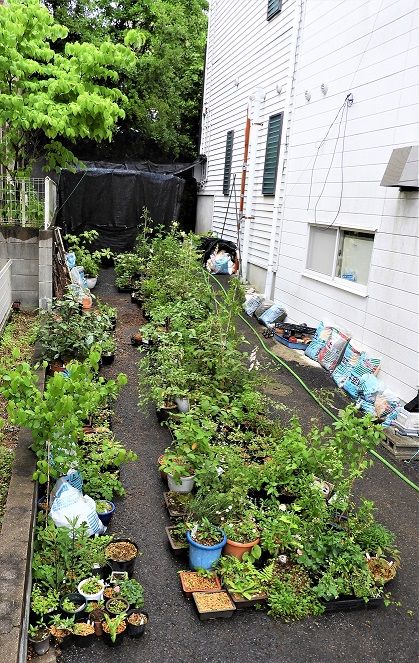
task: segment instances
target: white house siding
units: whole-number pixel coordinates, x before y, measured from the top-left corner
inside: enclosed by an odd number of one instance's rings
[[[255,219],[251,223],[249,253],[249,264],[266,269],[269,251],[270,232],[274,200],[274,196],[265,196],[261,194],[267,132],[269,117],[284,110],[285,84],[288,73],[292,29],[295,8],[299,6],[299,0],[284,0],[281,13],[267,22],[267,0],[243,0],[239,3],[228,0],[213,0],[210,4],[209,27],[203,109],[203,126],[200,152],[208,156],[206,179],[199,197],[213,196],[213,231],[220,233],[225,222],[224,237],[237,242],[235,197],[233,192],[227,217],[228,196],[224,196],[222,190],[224,167],[226,135],[228,130],[234,130],[234,138],[231,183],[236,174],[236,201],[239,208],[241,179],[244,151],[244,136],[249,96],[260,86],[266,94],[262,107],[262,125],[258,136],[255,184],[254,213]],[[205,227],[208,207],[198,202],[197,228]],[[282,86],[282,92],[276,91]]]
[[[275,300],[284,304],[292,320],[314,324],[325,318],[350,331],[353,337],[382,358],[381,379],[405,400],[410,400],[416,393],[418,382],[419,319],[418,254],[419,207],[418,192],[381,187],[380,183],[393,148],[419,144],[419,3],[414,0],[306,0],[305,21],[301,38],[286,176],[285,201],[278,238],[279,253],[275,285]],[[314,223],[314,208],[330,168],[327,183],[317,206],[317,223],[375,232],[375,236],[367,294],[362,296],[305,276],[309,223]],[[334,124],[313,168],[315,153],[349,91],[353,93],[355,103],[348,109],[343,160],[343,191],[340,212],[335,222],[341,194],[341,170],[342,138],[336,143],[338,121]],[[256,259],[264,259],[270,208],[260,223],[261,233],[252,245]],[[320,89],[322,82],[329,88],[324,96]],[[308,208],[311,174],[313,178],[310,204]],[[305,90],[311,92],[311,101],[305,99]]]

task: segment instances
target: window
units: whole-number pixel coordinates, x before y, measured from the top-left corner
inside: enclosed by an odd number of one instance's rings
[[[269,120],[265,156],[265,160],[263,177],[262,190],[263,195],[274,195],[277,176],[278,161],[280,148],[283,114],[283,112],[270,117]]]
[[[282,0],[268,0],[267,15],[267,19],[268,21],[278,14],[281,10],[282,6]]]
[[[348,230],[340,228],[330,228],[318,226],[310,226],[309,242],[306,266],[309,271],[332,280],[336,284],[343,281],[354,283],[355,292],[359,284],[363,290],[367,287],[374,239],[374,234],[365,232]]]
[[[233,148],[234,132],[235,131],[231,130],[227,132],[226,142],[225,157],[224,173],[223,180],[223,195],[229,195],[230,191],[230,182],[231,174],[232,158]]]

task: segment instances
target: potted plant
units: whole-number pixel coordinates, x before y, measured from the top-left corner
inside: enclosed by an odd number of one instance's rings
[[[105,612],[104,607],[97,607],[89,613],[89,621],[93,623],[95,635],[99,637],[103,635],[103,631],[102,624],[104,617]]]
[[[237,521],[231,521],[222,526],[227,537],[227,541],[223,551],[223,555],[230,555],[241,559],[241,558],[245,552],[249,552],[253,547],[259,543],[258,529],[254,520],[251,516],[244,515],[243,520]]]
[[[149,619],[148,613],[142,610],[138,609],[131,609],[127,614],[127,631],[130,636],[134,638],[138,638],[144,634],[145,628],[148,623]]]
[[[50,645],[50,632],[42,619],[33,625],[29,625],[28,630],[28,639],[35,651],[36,655],[42,655],[46,653],[49,649]]]
[[[116,343],[114,338],[110,335],[104,337],[100,343],[101,349],[101,356],[103,364],[110,365],[114,360],[116,347]]]
[[[122,644],[122,638],[127,626],[126,619],[126,613],[122,613],[114,617],[110,617],[105,612],[104,616],[105,620],[102,624],[103,631],[106,643],[111,646],[114,646]]]
[[[70,593],[63,596],[60,601],[60,607],[63,612],[70,615],[74,615],[79,613],[86,609],[87,602],[86,598],[79,593]]]
[[[192,495],[191,493],[181,493],[173,491],[163,492],[164,501],[170,517],[174,519],[181,518],[185,517],[187,512],[189,502],[191,501]]]
[[[54,615],[50,620],[50,625],[49,629],[52,636],[53,636],[56,643],[61,649],[63,649],[68,646],[71,642],[73,628],[75,623],[75,618],[74,616],[70,618],[59,615]]]
[[[184,458],[181,457],[174,452],[166,452],[163,456],[160,466],[161,470],[167,474],[169,491],[184,493],[188,493],[192,491],[195,479],[193,466]]]
[[[219,578],[215,573],[199,571],[198,572],[190,571],[179,571],[179,576],[183,592],[186,597],[191,597],[193,592],[214,591],[221,590],[221,584]]]
[[[103,597],[104,585],[104,581],[97,576],[93,576],[80,581],[77,587],[79,593],[88,601],[101,601]]]
[[[185,522],[181,521],[176,525],[165,527],[166,532],[171,550],[174,555],[177,556],[183,555],[188,549],[188,544],[186,538],[186,533],[189,528]]]
[[[42,618],[42,617],[55,611],[59,604],[59,595],[57,591],[51,588],[45,591],[40,585],[34,584],[31,593],[31,608],[34,613]]]
[[[95,632],[94,625],[88,622],[81,621],[76,623],[73,628],[74,643],[78,647],[84,648],[91,645],[95,637]]]
[[[106,611],[111,615],[118,615],[127,611],[130,607],[130,603],[126,599],[119,595],[118,597],[112,598],[107,600],[105,604]]]
[[[112,567],[112,571],[127,571],[130,577],[133,572],[136,558],[139,552],[137,544],[129,539],[125,538],[118,538],[120,539],[115,539],[106,547],[105,552],[107,558]]]
[[[134,607],[139,608],[143,607],[144,603],[144,590],[141,584],[137,580],[133,579],[127,579],[119,582],[119,596],[127,601],[129,605]]]
[[[191,569],[203,569],[210,570],[219,558],[227,539],[223,531],[218,527],[212,524],[205,516],[199,523],[195,524],[192,528],[186,535],[189,546],[189,564]]]
[[[96,510],[100,519],[105,526],[109,525],[112,517],[115,510],[115,505],[113,502],[106,500],[96,500]]]

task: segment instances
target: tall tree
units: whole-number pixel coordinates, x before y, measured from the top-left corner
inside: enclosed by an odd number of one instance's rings
[[[0,5],[0,127],[5,127],[5,138],[0,144],[0,164],[12,174],[25,167],[30,167],[31,163],[42,153],[46,155],[48,164],[53,169],[74,161],[74,154],[67,148],[79,139],[87,137],[96,141],[110,140],[117,122],[126,116],[121,106],[127,99],[118,87],[118,71],[128,71],[134,64],[135,58],[131,50],[124,45],[103,41],[98,46],[92,43],[66,42],[68,30],[55,22],[48,9],[37,0],[8,0],[7,5]],[[61,40],[63,46],[58,53],[52,46]]]
[[[144,140],[153,141],[162,151],[169,152],[176,156],[180,153],[193,153],[196,149],[200,111],[206,35],[206,0],[73,0],[47,0],[58,21],[68,27],[67,41],[86,40],[99,43],[108,37],[113,43],[127,41],[137,54],[135,68],[121,77],[121,88],[128,99],[125,119],[120,123],[120,138],[140,136]]]

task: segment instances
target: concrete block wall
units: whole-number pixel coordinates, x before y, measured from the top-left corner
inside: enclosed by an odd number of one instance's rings
[[[0,225],[0,261],[12,260],[12,299],[21,301],[22,309],[31,309],[38,308],[46,298],[52,298],[52,251],[53,239],[51,230],[46,231],[33,228],[25,228],[18,226]]]

